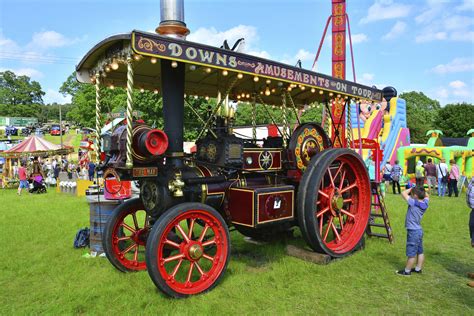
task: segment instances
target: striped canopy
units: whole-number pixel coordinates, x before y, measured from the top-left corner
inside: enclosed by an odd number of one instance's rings
[[[0,156],[9,157],[17,157],[22,156],[26,154],[31,155],[36,155],[41,156],[55,154],[66,154],[73,151],[71,147],[63,148],[59,145],[54,144],[34,135],[32,135],[24,140],[20,143],[5,151],[0,154]]]

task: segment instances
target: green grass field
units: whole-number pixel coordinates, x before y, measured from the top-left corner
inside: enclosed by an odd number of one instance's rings
[[[89,214],[86,200],[53,192],[43,195],[16,195],[15,190],[0,190],[0,220],[3,225],[0,234],[3,244],[0,263],[0,285],[3,293],[0,297],[1,314],[119,314],[123,315],[140,314],[337,314],[429,314],[472,315],[474,311],[474,289],[468,287],[466,273],[474,270],[474,250],[470,246],[468,235],[468,210],[463,196],[457,199],[433,197],[424,219],[426,265],[423,274],[406,277],[397,276],[393,271],[405,265],[405,231],[403,226],[406,207],[399,196],[387,195],[387,202],[396,240],[392,246],[384,239],[367,239],[366,248],[345,259],[335,261],[325,266],[313,264],[285,255],[285,244],[302,244],[298,231],[294,239],[276,241],[267,245],[248,244],[236,231],[231,233],[232,253],[227,272],[221,283],[212,292],[182,300],[169,299],[157,291],[146,272],[124,274],[119,272],[104,258],[82,258],[86,250],[72,249],[73,239],[78,229],[89,225]]]

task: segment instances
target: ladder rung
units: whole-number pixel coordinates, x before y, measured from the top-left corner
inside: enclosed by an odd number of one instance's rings
[[[367,234],[370,236],[385,238],[389,239],[389,236],[387,235],[377,233],[373,233],[371,232]]]
[[[383,224],[373,223],[369,223],[370,226],[375,227],[381,227],[385,228],[386,226]]]
[[[370,216],[377,217],[383,217],[383,214],[373,213],[371,213]]]

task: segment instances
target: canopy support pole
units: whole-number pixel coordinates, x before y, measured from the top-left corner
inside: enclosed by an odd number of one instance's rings
[[[283,92],[281,98],[282,96],[282,113],[283,123],[283,127],[285,131],[285,136],[286,136],[287,133],[289,133],[289,127],[287,114],[286,101],[286,96],[285,92]],[[287,146],[287,137],[284,137],[283,138],[283,147],[286,148]]]
[[[132,150],[132,134],[133,130],[132,123],[133,119],[132,115],[133,111],[133,91],[134,79],[133,60],[130,55],[127,59],[127,85],[126,89],[127,95],[127,109],[126,113],[127,125],[127,133],[126,156],[126,168],[130,169],[133,167]]]
[[[252,127],[252,137],[255,142],[257,138],[256,121],[256,97],[255,92],[252,96],[252,123],[251,121]]]
[[[101,131],[101,102],[100,83],[101,73],[97,71],[95,79],[96,105],[96,136],[95,145],[96,159],[96,163],[99,164],[100,160],[101,141],[100,137]],[[62,158],[61,160],[61,167],[62,165]]]
[[[202,124],[203,124],[207,123],[205,121],[193,107],[189,101],[185,98],[185,103],[188,107],[198,119]],[[213,130],[210,130],[210,132],[217,140],[217,136]]]
[[[219,101],[211,115],[210,115],[203,128],[200,132],[197,137],[197,140],[201,138],[201,136],[205,133],[216,114],[219,110],[222,104],[229,94],[231,90],[237,81],[238,79],[237,75],[231,82],[227,89],[225,93],[225,97],[223,98]]]

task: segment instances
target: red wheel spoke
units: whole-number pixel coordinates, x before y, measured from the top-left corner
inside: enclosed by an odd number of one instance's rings
[[[347,198],[349,199],[345,199],[344,198],[343,203],[352,203],[353,201],[353,199],[351,198]]]
[[[202,241],[209,227],[207,224],[206,225],[201,233],[201,234],[198,240],[199,242],[203,242]]]
[[[134,261],[136,262],[138,261],[138,257],[139,245],[136,246],[138,247],[135,247],[134,257]]]
[[[181,258],[178,263],[175,267],[171,275],[171,277],[173,277],[174,278],[178,271],[181,265],[184,260],[184,259]]]
[[[128,248],[121,252],[122,255],[124,255],[130,251],[134,248],[137,247],[137,244],[133,243],[133,244],[128,247]]]
[[[123,222],[121,224],[122,228],[123,227],[130,231],[130,232],[135,233],[136,231],[131,227],[127,224]]]
[[[352,189],[352,188],[356,187],[357,183],[355,182],[350,185],[340,190],[340,192],[341,194],[347,191]]]
[[[355,218],[355,216],[349,212],[343,209],[341,209],[341,212],[353,218]]]
[[[344,228],[343,219],[341,214],[338,215],[340,224],[341,230]]]
[[[175,226],[182,236],[185,241],[187,242],[191,241],[190,240],[187,235],[184,231],[179,222],[176,226],[175,224]]]
[[[324,192],[320,190],[319,189],[318,194],[319,194],[323,196],[328,199],[329,199],[329,195]]]
[[[319,221],[319,226],[320,236],[322,236],[323,224],[323,220],[322,217]]]
[[[192,274],[194,267],[195,263],[193,262],[191,262],[186,281],[188,283],[190,283],[192,275]]]
[[[168,239],[166,239],[164,243],[168,245],[172,246],[178,249],[180,248],[180,245]]]
[[[341,180],[339,186],[339,191],[343,190],[342,189],[342,185],[343,186],[346,174],[346,173],[345,169],[343,173],[342,172]]]
[[[340,166],[339,166],[337,171],[336,172],[334,176],[334,179],[336,179],[338,174],[342,169],[342,168],[345,163],[343,162],[341,162]]]
[[[331,226],[332,229],[335,234],[337,239],[340,240],[341,240],[341,239],[338,232],[337,231],[337,230],[333,222],[332,222],[330,226]]]
[[[198,271],[201,275],[201,276],[204,275],[204,272],[196,260],[195,265]]]
[[[333,220],[333,216],[331,216],[329,222],[329,223],[326,230],[324,238],[323,237],[324,242],[326,241],[329,231],[331,228],[331,227]]]
[[[202,254],[204,255],[202,257],[212,262],[213,260],[214,262],[214,258],[206,254]]]
[[[330,209],[328,205],[327,207],[322,210],[315,215],[318,217],[320,217],[321,216]]]
[[[136,217],[136,213],[132,213],[132,216],[134,224],[136,230],[139,230],[139,227],[138,222]]]
[[[195,219],[191,219],[191,222],[189,226],[188,238],[191,239],[192,239],[192,235],[195,221]]]
[[[163,259],[164,263],[166,263],[180,259],[184,258],[185,256],[184,254],[180,253],[179,254]]]
[[[213,244],[217,244],[216,243],[215,239],[211,239],[213,240],[209,240],[203,243],[202,242],[202,247],[205,247]]]
[[[330,182],[333,188],[335,188],[334,179],[332,175],[330,167],[329,169],[328,167],[327,172],[329,176]]]
[[[131,238],[131,236],[124,236],[126,237],[121,237],[117,238],[117,241],[121,241],[130,240]]]

